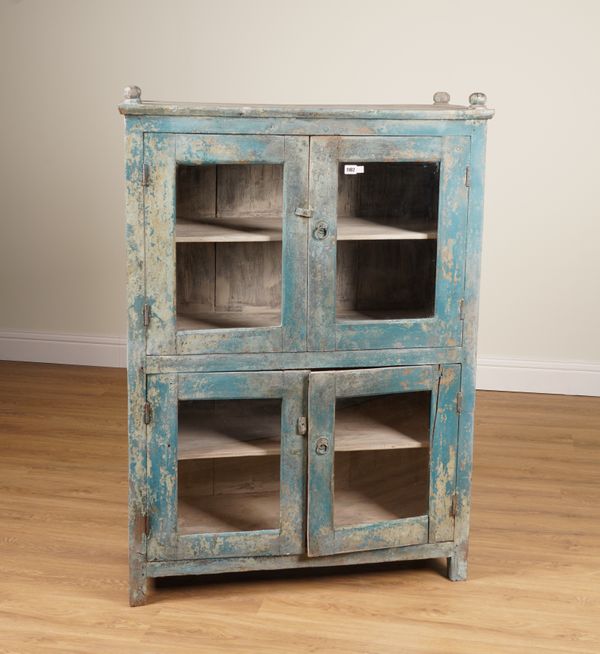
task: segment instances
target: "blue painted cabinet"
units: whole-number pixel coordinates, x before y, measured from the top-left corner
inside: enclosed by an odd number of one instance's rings
[[[129,87],[120,111],[126,116],[126,194],[129,288],[130,602],[145,603],[149,577],[443,557],[448,559],[450,579],[466,578],[473,420],[477,298],[482,211],[485,124],[492,115],[482,94],[472,94],[469,106],[450,105],[446,94],[436,94],[433,105],[362,107],[179,105],[142,102],[138,87]]]

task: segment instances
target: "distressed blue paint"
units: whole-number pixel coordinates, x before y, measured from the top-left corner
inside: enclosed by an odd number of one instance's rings
[[[225,164],[240,163],[254,163],[271,164],[284,163],[285,153],[284,137],[257,135],[242,136],[230,135],[184,135],[178,134],[176,138],[176,160],[178,164],[193,165]]]
[[[450,514],[450,507],[455,488],[455,471],[458,422],[456,408],[456,394],[460,387],[460,365],[444,366],[441,380],[437,366],[402,367],[311,373],[309,391],[309,441],[308,460],[309,470],[308,501],[308,552],[310,556],[317,556],[451,540],[454,521]],[[407,393],[430,390],[433,404],[432,414],[430,508],[428,515],[336,528],[333,522],[334,498],[334,456],[335,400],[339,397],[362,397],[372,395]],[[329,451],[323,455],[316,453],[317,440],[324,437],[330,441]]]
[[[306,347],[306,240],[308,227],[305,220],[295,215],[296,208],[308,205],[308,138],[297,136],[225,135],[170,135],[161,133],[146,135],[145,163],[149,166],[149,185],[146,192],[146,220],[148,300],[152,310],[152,318],[148,331],[148,354],[182,354],[304,351]],[[279,327],[199,330],[176,330],[175,281],[175,172],[177,164],[209,165],[218,163],[284,164],[282,252],[282,321]]]
[[[456,470],[458,427],[457,394],[460,390],[461,374],[460,365],[447,365],[442,367],[439,379],[436,398],[431,429],[430,478],[429,501],[429,542],[449,541],[453,539],[455,522],[452,512],[452,502],[456,487]]]
[[[468,194],[466,184],[466,170],[469,163],[470,141],[468,137],[447,136],[441,139],[423,138],[365,138],[361,139],[339,138],[340,153],[334,165],[321,173],[329,175],[328,186],[337,187],[337,163],[348,159],[349,152],[354,151],[353,160],[389,160],[404,161],[409,160],[438,161],[440,165],[440,184],[435,297],[435,314],[432,318],[395,320],[335,321],[335,298],[321,292],[315,303],[320,306],[327,301],[328,309],[320,330],[329,335],[335,333],[335,347],[340,350],[389,348],[398,347],[445,347],[460,346],[462,338],[462,323],[459,316],[459,304],[462,294],[465,259],[465,240],[468,205]],[[331,271],[334,254],[328,253],[328,262],[321,266],[329,272],[328,286],[334,285],[335,265]]]
[[[170,559],[176,551],[177,509],[177,428],[178,424],[177,407],[177,374],[169,374],[157,376],[148,376],[147,395],[153,409],[153,418],[149,429],[147,486],[148,498],[148,560]]]
[[[380,368],[369,370],[359,370],[341,371],[335,373],[336,387],[336,397],[361,397],[375,395],[431,390],[433,385],[437,380],[437,368],[433,366],[415,366],[411,367],[398,367]]]
[[[148,376],[148,398],[153,408],[153,419],[149,429],[148,466],[149,541],[148,548],[148,560],[157,561],[199,559],[203,558],[300,554],[304,544],[305,486],[305,449],[303,437],[296,432],[296,422],[305,405],[306,371],[281,372],[217,373],[207,375],[199,374],[161,374]],[[179,534],[177,527],[177,423],[178,400],[237,399],[242,398],[282,398],[280,470],[280,528],[254,531],[192,534]]]
[[[297,432],[297,419],[306,413],[308,378],[308,371],[285,371],[283,375],[283,394],[281,424],[280,485],[280,529],[279,552],[286,555],[299,554],[304,552],[306,528],[306,481],[307,473],[305,436]]]
[[[291,568],[308,568],[341,565],[352,565],[410,560],[430,559],[448,557],[453,551],[453,543],[438,543],[398,547],[317,557],[306,557],[306,555],[239,557],[208,559],[201,559],[181,561],[149,562],[148,567],[148,577],[158,577],[184,575],[215,574],[255,570],[273,570]]]
[[[184,374],[179,375],[179,399],[183,400],[196,399],[238,399],[261,398],[282,398],[284,377],[283,372],[248,372],[244,373]]]
[[[233,118],[179,117],[154,117],[130,116],[127,120],[139,122],[139,128],[145,133],[160,132],[164,133],[239,134],[303,135],[388,136],[418,136],[471,135],[482,121],[445,121],[387,120],[331,119],[318,118],[314,119],[287,118],[273,119],[246,118],[240,119]]]
[[[169,372],[215,372],[241,370],[303,369],[334,368],[358,368],[407,365],[411,366],[424,364],[453,363],[461,361],[462,354],[460,348],[422,348],[408,349],[369,350],[341,352],[313,352],[297,353],[224,355],[148,356],[146,360],[146,369],[148,373]]]
[[[177,353],[182,355],[193,354],[225,353],[280,352],[283,348],[283,331],[281,327],[264,327],[260,328],[250,328],[195,330],[181,330],[176,333],[176,343]]]
[[[126,221],[128,288],[128,345],[127,366],[128,395],[129,491],[129,593],[131,606],[145,603],[147,587],[146,576],[146,536],[143,527],[147,513],[146,506],[146,430],[142,419],[146,380],[144,372],[144,359],[146,336],[142,318],[142,307],[145,301],[145,280],[142,274],[145,256],[143,222],[140,218],[143,214],[143,198],[141,182],[143,159],[143,136],[136,119],[127,118],[126,123],[125,145],[126,153],[125,165],[126,187]]]
[[[471,481],[477,311],[483,202],[483,176],[486,120],[494,114],[487,108],[455,107],[257,107],[140,105],[121,105],[126,117],[126,155],[129,322],[128,375],[129,398],[130,602],[138,605],[145,601],[147,576],[298,567],[447,556],[450,579],[466,578]],[[176,332],[175,326],[174,175],[177,163],[284,162],[284,189],[282,326],[272,328]],[[332,175],[340,158],[347,160],[439,160],[441,183],[435,317],[397,321],[335,321],[335,195]],[[177,534],[176,483],[177,400],[181,398],[233,398],[238,397],[282,397],[281,506],[280,529],[244,533],[183,535]],[[430,503],[429,516],[333,530],[332,457],[315,455],[315,438],[329,434],[332,453],[335,396],[369,393],[438,388],[437,364],[444,364],[432,413]],[[330,240],[316,242],[311,231],[321,218],[333,225]],[[148,392],[155,415],[147,430],[143,422],[143,405]],[[296,419],[310,413],[308,440],[296,432]],[[143,162],[155,167],[144,195],[141,179]],[[316,368],[374,368],[361,374],[350,371],[312,373]],[[295,208],[311,204],[312,219],[294,217]],[[143,304],[153,306],[150,327],[142,326]],[[455,409],[458,389],[464,394],[460,420]],[[471,165],[471,190],[464,186],[464,168]],[[448,511],[455,491],[458,498],[456,519]],[[459,299],[464,298],[464,323],[458,319]],[[142,527],[145,516],[150,520],[148,537]],[[390,366],[412,366],[406,369],[389,372]],[[307,532],[310,557],[305,553]]]
[[[333,510],[333,472],[334,468],[335,376],[334,372],[309,373],[308,421],[308,474],[307,519],[308,530],[307,539],[307,550],[310,557],[333,553],[334,543]],[[316,449],[319,438],[327,438],[330,446],[325,454],[318,454]]]
[[[175,223],[176,219],[175,198],[175,136],[160,134],[151,134],[144,137],[144,164],[151,167],[149,183],[144,192],[144,209],[146,301],[151,306],[151,319],[147,331],[147,354],[175,354],[175,334],[176,328],[175,299]]]
[[[462,376],[463,410],[460,417],[457,463],[457,511],[454,540],[455,544],[453,555],[449,558],[448,573],[451,580],[465,580],[467,576],[467,564],[470,514],[474,424],[478,310],[483,213],[486,126],[485,123],[478,127],[472,138],[471,153],[471,164],[472,168],[468,215],[466,269],[464,290],[465,304],[464,343],[463,351]]]

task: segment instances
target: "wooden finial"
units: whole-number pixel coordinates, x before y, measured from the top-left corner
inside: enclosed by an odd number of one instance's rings
[[[469,97],[469,102],[471,107],[485,107],[487,101],[487,97],[484,93],[480,92],[473,92]]]
[[[133,85],[125,87],[124,92],[124,101],[130,103],[141,103],[141,89],[137,86]]]
[[[434,104],[448,104],[450,101],[450,94],[444,91],[439,91],[434,94],[433,98]]]

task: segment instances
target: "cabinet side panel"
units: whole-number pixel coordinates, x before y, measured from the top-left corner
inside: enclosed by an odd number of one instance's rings
[[[463,403],[459,426],[459,438],[457,460],[457,508],[455,524],[455,552],[449,561],[449,577],[454,580],[466,580],[470,513],[475,395],[475,384],[480,272],[483,211],[486,123],[481,123],[474,127],[471,143],[471,160],[466,255],[466,268],[464,298],[464,331],[463,335],[464,359],[462,370],[462,383]]]
[[[145,399],[145,373],[144,368],[145,346],[145,329],[143,323],[143,305],[145,301],[144,262],[143,190],[142,183],[143,151],[143,135],[137,118],[127,118],[126,123],[125,150],[127,270],[128,282],[128,423],[129,445],[129,534],[130,602],[133,606],[145,603],[146,589],[146,537],[145,530],[146,504],[146,430],[143,418],[143,410]]]

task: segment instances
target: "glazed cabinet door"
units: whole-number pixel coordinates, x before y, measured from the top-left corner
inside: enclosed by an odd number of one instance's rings
[[[397,547],[453,540],[454,530],[454,503],[458,425],[457,395],[460,388],[460,365],[423,366],[316,372],[309,376],[308,505],[308,555],[313,556]]]
[[[152,418],[148,428],[147,514],[148,518],[147,557],[151,561],[294,554],[303,551],[305,538],[305,437],[298,431],[298,418],[304,414],[306,373],[301,371],[191,374],[158,374],[148,376],[148,401],[152,409]]]
[[[427,137],[324,137],[311,137],[310,156],[310,202],[313,209],[309,238],[309,320],[308,349],[315,351],[459,346],[462,341],[461,303],[463,298],[468,191],[469,138],[461,136]]]
[[[299,136],[154,134],[144,135],[144,198],[145,228],[147,353],[156,355],[173,354],[303,351],[306,347],[306,291],[308,176],[308,137]]]

